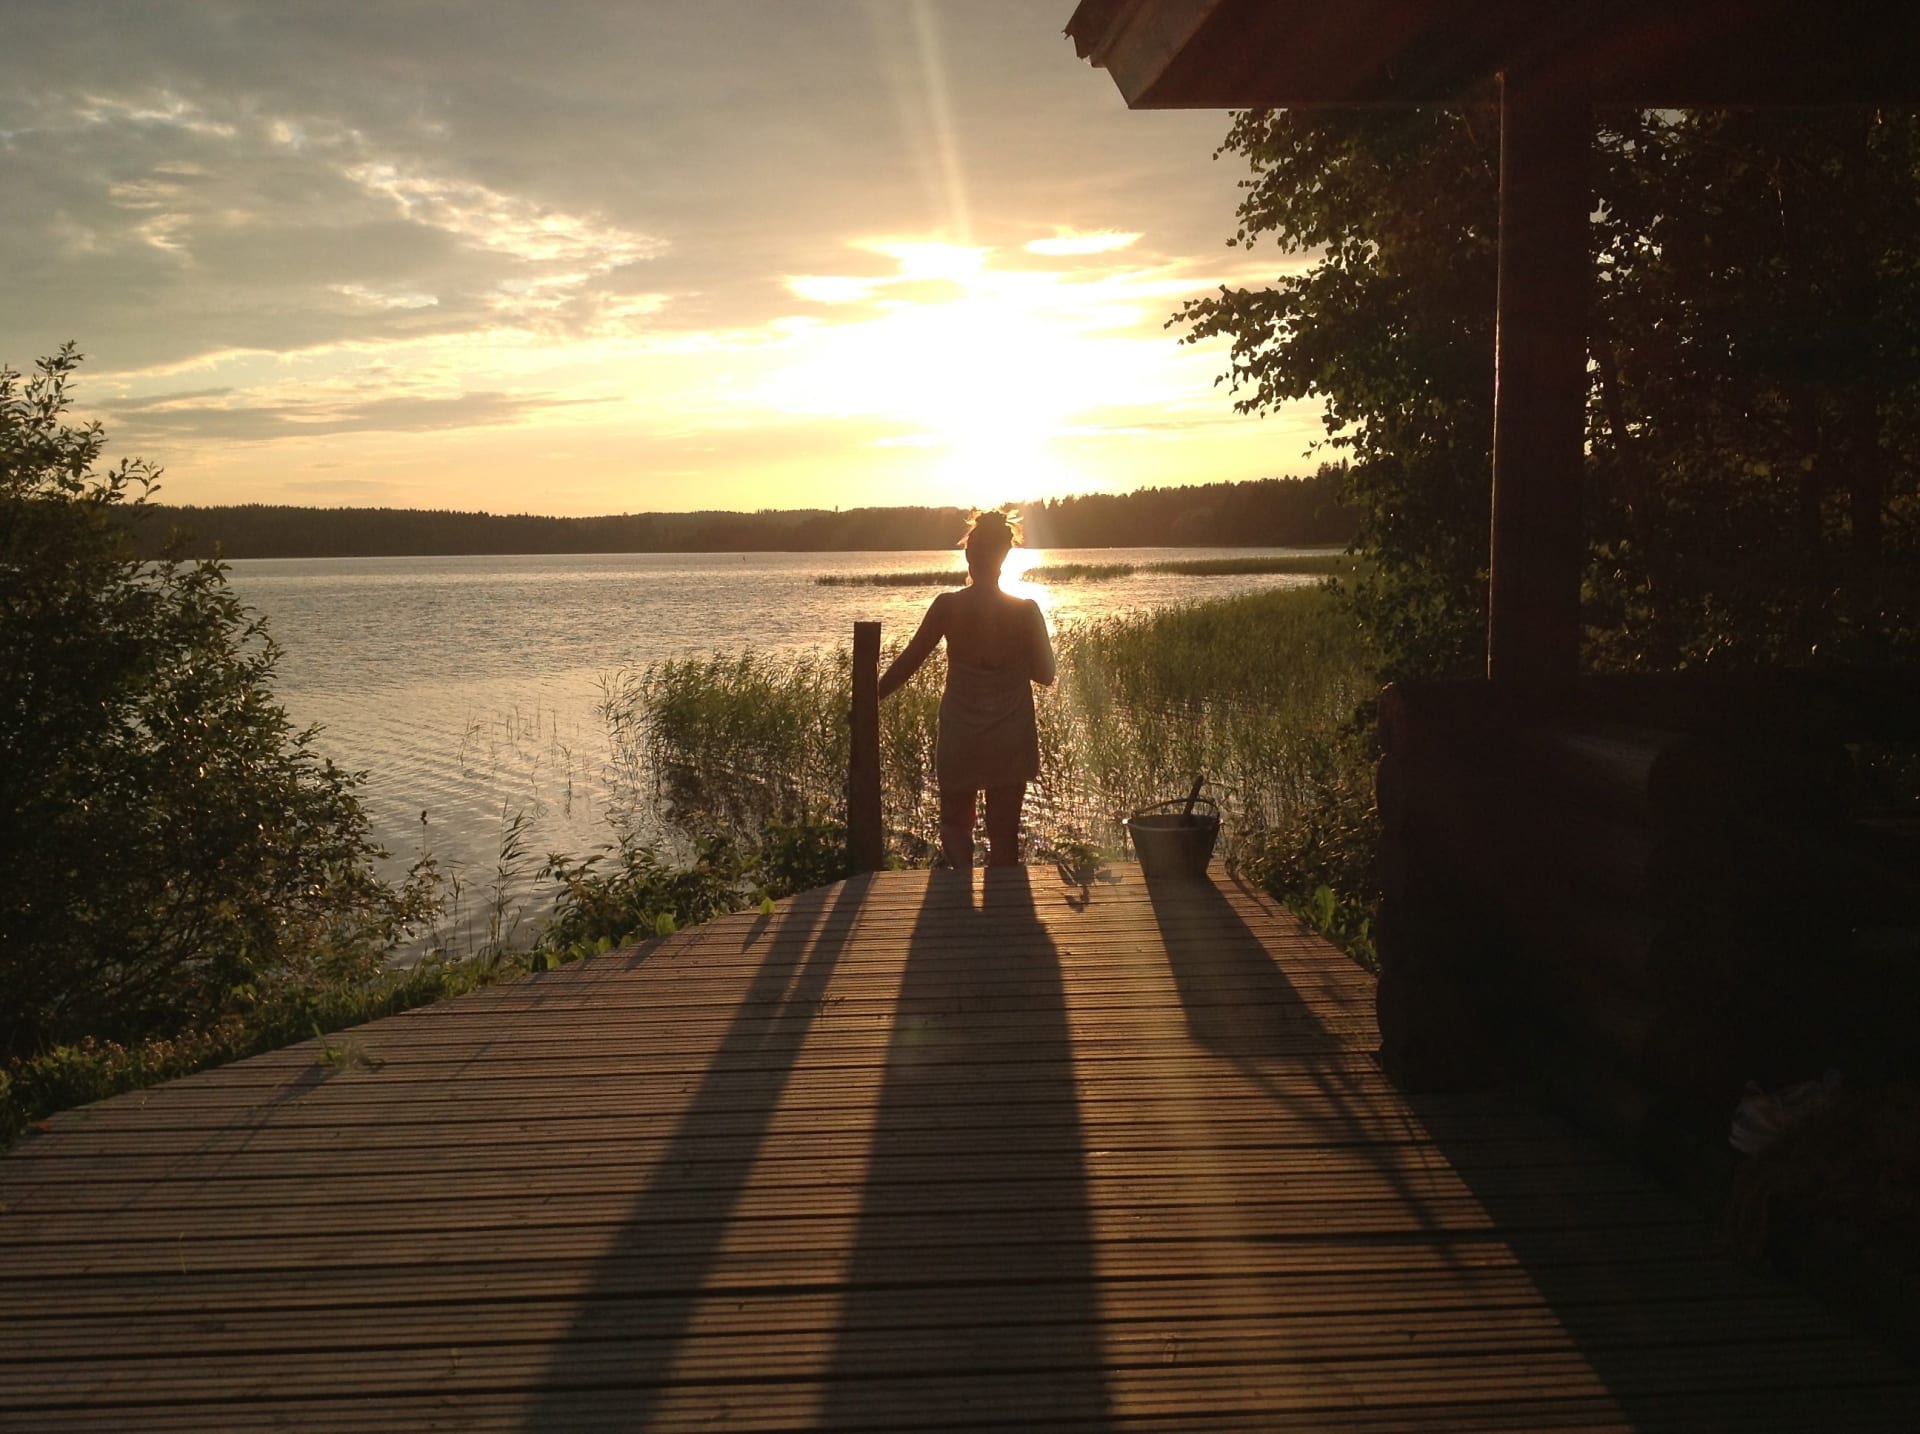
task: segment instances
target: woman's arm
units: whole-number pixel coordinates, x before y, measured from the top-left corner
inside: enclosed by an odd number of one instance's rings
[[[907,682],[920,667],[945,634],[945,593],[933,600],[913,638],[879,678],[877,689],[879,699],[884,699]]]
[[[1056,662],[1046,627],[1044,615],[1037,603],[1027,600],[1032,616],[1032,653],[1030,674],[1033,681],[1042,685],[1052,685],[1057,678]]]

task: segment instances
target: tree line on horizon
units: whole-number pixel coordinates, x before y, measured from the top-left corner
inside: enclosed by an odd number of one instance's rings
[[[952,506],[734,512],[646,513],[584,517],[383,508],[324,508],[260,504],[204,506],[147,503],[120,510],[142,556],[156,559],[169,550],[196,557],[271,558],[676,552],[869,551],[929,550],[954,546],[964,529],[968,513]],[[1342,472],[1329,464],[1311,476],[1145,489],[1130,493],[1078,495],[1021,505],[1028,546],[1067,548],[1171,546],[1343,546],[1355,531],[1357,516],[1341,501]]]

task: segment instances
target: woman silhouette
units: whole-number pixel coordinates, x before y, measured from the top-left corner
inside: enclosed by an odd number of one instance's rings
[[[985,791],[990,866],[1018,865],[1018,826],[1027,783],[1039,774],[1032,682],[1051,686],[1057,673],[1043,615],[1036,603],[1001,592],[1001,567],[1017,536],[1004,511],[976,512],[963,542],[969,573],[966,587],[936,596],[913,637],[878,681],[878,695],[883,699],[907,681],[944,637],[947,644],[947,677],[941,703],[936,753],[942,855],[946,865],[963,870],[971,867],[976,793]]]

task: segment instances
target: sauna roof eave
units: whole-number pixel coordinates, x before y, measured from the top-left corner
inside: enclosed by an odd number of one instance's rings
[[[1582,69],[1597,104],[1659,108],[1729,105],[1911,104],[1920,100],[1920,8],[1806,3],[1802,0],[1631,0],[1605,5],[1548,0],[1347,0],[1337,5],[1290,0],[1081,0],[1065,27],[1080,56],[1107,70],[1131,108],[1270,108],[1437,103],[1472,97],[1497,73],[1517,67]]]

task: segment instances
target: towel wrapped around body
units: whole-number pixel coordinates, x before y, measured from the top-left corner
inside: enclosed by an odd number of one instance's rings
[[[937,783],[942,791],[974,791],[1032,781],[1039,773],[1037,732],[1031,679],[1023,669],[988,669],[950,660],[940,707],[936,761]]]

